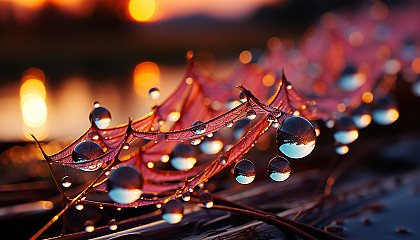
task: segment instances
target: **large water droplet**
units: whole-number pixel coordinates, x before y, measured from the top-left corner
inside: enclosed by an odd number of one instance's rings
[[[88,220],[87,222],[86,220],[84,227],[85,225],[85,231],[88,232],[93,232],[95,229],[94,222],[90,220]]]
[[[200,202],[204,205],[202,206],[206,208],[211,208],[213,205],[213,199],[212,194],[206,191],[204,191],[199,194],[199,198]]]
[[[375,108],[372,113],[372,118],[374,122],[380,125],[388,125],[394,122],[398,119],[399,115],[399,112],[398,112],[395,98],[391,95],[387,95],[387,96],[381,98],[377,100],[375,104]]]
[[[98,144],[94,142],[90,141],[83,141],[76,145],[72,152],[72,158],[75,163],[82,163],[94,160],[104,154],[102,147]],[[94,171],[100,168],[103,164],[104,163],[96,163],[98,164],[93,164],[85,168],[81,168],[81,170],[88,171]]]
[[[246,96],[244,92],[240,92],[239,96],[240,102],[242,102],[243,103],[247,101],[247,100]]]
[[[109,221],[108,225],[110,230],[113,231],[114,231],[118,228],[117,223],[115,220],[116,219],[113,219]]]
[[[236,180],[241,184],[250,184],[255,178],[256,174],[256,170],[254,164],[250,161],[246,159],[241,159],[243,160],[238,161],[235,166],[234,169],[234,175]]]
[[[131,167],[125,166],[124,167],[120,167],[116,169],[112,170],[108,177],[107,184],[109,197],[115,202],[122,204],[128,204],[132,203],[138,199],[142,195],[143,180],[140,172]]]
[[[201,121],[195,121],[192,125],[191,131],[195,134],[201,134],[205,133],[206,129],[206,125]]]
[[[103,129],[109,126],[111,122],[111,115],[109,111],[106,108],[102,107],[98,106],[100,107],[95,107],[91,112],[89,116],[89,121],[90,119],[91,124],[95,124],[98,128]]]
[[[306,156],[311,153],[315,146],[316,134],[314,128],[310,122],[304,118],[299,116],[293,116],[284,120],[281,124],[276,133],[276,141],[280,151],[287,156],[293,158],[302,158]]]
[[[356,108],[352,111],[352,115],[351,117],[355,124],[356,124],[357,128],[362,129],[368,126],[371,122],[372,118],[370,114],[370,112],[366,105],[360,105],[360,106]]]
[[[342,71],[341,76],[338,81],[338,85],[342,90],[347,91],[352,91],[357,89],[362,86],[365,82],[366,81],[366,77],[364,73],[357,72],[357,68],[356,70],[353,66],[348,66]]]
[[[199,145],[200,150],[206,154],[213,155],[211,154],[216,154],[222,150],[224,145],[222,141],[218,140],[207,140],[203,142]]]
[[[157,100],[160,96],[160,92],[158,88],[151,88],[149,91],[149,97],[153,100]]]
[[[284,181],[290,176],[291,172],[291,168],[290,164],[288,160],[284,158],[279,156],[275,156],[275,157],[271,159],[268,165],[268,170],[270,178],[274,180],[275,181]]]
[[[357,127],[351,118],[347,116],[342,116],[335,121],[335,127],[336,131],[333,135],[334,139],[338,142],[342,144],[347,144],[351,143],[357,139],[358,137],[358,131]]]
[[[249,110],[248,110],[246,114],[246,118],[250,120],[252,120],[256,118],[256,114],[255,110],[251,110],[253,109]]]
[[[182,202],[178,199],[174,199],[169,201],[162,206],[162,219],[171,224],[175,224],[181,221],[183,217],[184,208]]]
[[[61,181],[62,186],[66,188],[70,187],[72,184],[72,179],[68,176],[64,176]]]
[[[193,168],[196,163],[196,158],[192,157],[184,157],[181,156],[177,157],[173,157],[171,160],[171,164],[175,169],[184,171],[189,169]]]

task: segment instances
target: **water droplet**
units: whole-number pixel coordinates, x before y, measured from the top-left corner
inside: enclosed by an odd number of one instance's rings
[[[160,96],[160,92],[158,88],[151,88],[149,91],[149,97],[153,100],[157,100]]]
[[[94,101],[93,103],[93,107],[96,108],[100,106],[100,105],[99,101]]]
[[[248,184],[252,182],[255,178],[256,174],[256,170],[254,164],[250,161],[246,159],[241,159],[243,160],[238,161],[235,166],[234,169],[234,175],[236,180],[241,184]]]
[[[178,157],[173,157],[171,160],[171,164],[175,169],[185,171],[183,170],[187,170],[193,168],[196,163],[196,158],[192,157],[184,157],[180,156]]]
[[[103,205],[101,205],[100,204],[99,209],[103,210],[101,209],[104,209]]]
[[[87,222],[86,220],[84,227],[85,225],[85,231],[88,232],[93,232],[95,229],[94,222],[90,220],[88,220]]]
[[[76,145],[72,152],[72,158],[75,163],[81,163],[91,161],[103,155],[105,153],[100,145],[94,142],[90,141],[83,141]],[[99,162],[99,163],[91,165],[85,168],[80,168],[81,170],[88,171],[94,171],[100,168],[100,167],[104,164]]]
[[[351,143],[357,139],[358,137],[358,132],[357,127],[351,118],[347,116],[342,116],[335,121],[335,127],[336,131],[333,135],[334,139],[338,142],[342,144],[347,144]]]
[[[78,205],[75,205],[75,209],[80,211],[83,210],[84,206],[85,205],[80,204],[76,204]]]
[[[213,199],[212,194],[206,191],[204,191],[199,194],[199,198],[200,202],[204,205],[202,206],[206,208],[211,208],[213,205]]]
[[[337,143],[339,144],[336,144],[335,148],[335,152],[340,155],[344,155],[348,153],[349,149],[350,148],[346,145],[342,144]]]
[[[191,199],[191,195],[189,191],[187,191],[183,193],[182,196],[182,200],[187,202],[188,201],[192,200]]]
[[[99,139],[99,136],[97,132],[93,131],[89,133],[88,136],[90,138],[95,141]]]
[[[267,113],[266,120],[271,123],[277,120],[275,116],[273,114],[269,113],[268,115]]]
[[[226,165],[226,164],[228,160],[228,158],[224,155],[223,155],[219,157],[219,164],[222,165]]]
[[[268,171],[271,179],[275,181],[284,181],[289,178],[289,177],[291,173],[291,168],[290,164],[288,160],[284,158],[279,156],[275,156],[275,157],[271,159],[268,165]]]
[[[117,223],[115,220],[116,219],[113,219],[109,221],[108,226],[109,224],[109,229],[112,231],[114,231],[118,228]]]
[[[419,78],[413,82],[411,86],[411,90],[414,96],[419,97],[420,97],[420,78]]]
[[[140,197],[142,193],[143,181],[141,174],[135,169],[131,167],[126,166],[120,167],[111,171],[107,181],[108,193],[109,197],[115,202],[122,204],[129,204],[134,202]]]
[[[252,110],[248,110],[246,114],[246,118],[250,120],[252,120],[256,118],[256,113],[255,111],[251,109]]]
[[[357,69],[352,66],[348,66],[346,67],[345,67],[338,81],[338,86],[344,91],[352,91],[357,89],[362,86],[365,82],[366,80],[366,75],[363,73],[357,72]]]
[[[216,154],[222,150],[224,145],[222,141],[218,140],[209,141],[207,140],[203,142],[198,146],[203,153],[211,155],[212,154]]]
[[[243,103],[247,101],[247,100],[246,96],[244,92],[240,92],[239,96],[240,102],[242,102]]]
[[[68,176],[64,176],[61,181],[62,186],[66,188],[70,187],[72,184],[72,179]]]
[[[129,143],[124,143],[123,146],[124,151],[125,150],[129,149],[130,146]]]
[[[161,162],[165,163],[169,161],[170,159],[169,155],[165,154],[166,155],[162,155],[160,158]]]
[[[370,114],[369,110],[366,105],[360,105],[360,106],[356,108],[352,111],[352,115],[351,117],[355,124],[356,124],[357,128],[362,129],[368,126],[371,122],[372,118]]]
[[[206,130],[206,125],[201,121],[196,121],[192,124],[192,128],[191,131],[195,134],[203,134]]]
[[[397,109],[396,102],[395,98],[391,95],[387,95],[387,96],[381,98],[377,100],[375,104],[375,108],[372,113],[372,118],[374,122],[380,125],[388,125],[394,122],[398,119],[399,115],[399,113]]]
[[[91,112],[89,116],[89,121],[90,119],[91,124],[95,124],[99,129],[103,129],[109,126],[111,122],[111,115],[109,111],[106,108],[102,107],[95,107]]]
[[[272,123],[271,126],[275,128],[278,128],[280,124],[278,123],[280,122],[276,121]]]
[[[173,122],[173,123],[178,121],[179,120],[181,115],[180,116],[180,112],[170,112],[172,113],[168,114],[167,121],[172,122]]]
[[[230,121],[226,123],[226,127],[231,128],[233,126],[233,122],[231,121]]]
[[[315,146],[316,135],[315,130],[311,123],[303,117],[297,116],[293,116],[285,119],[277,130],[276,135],[276,141],[280,151],[287,156],[291,158],[303,158],[311,153]]]
[[[195,146],[201,143],[201,138],[196,138],[198,139],[194,139],[190,140],[190,144]]]
[[[175,224],[181,221],[183,217],[184,208],[182,202],[178,199],[174,199],[169,201],[162,206],[162,219],[171,224]]]

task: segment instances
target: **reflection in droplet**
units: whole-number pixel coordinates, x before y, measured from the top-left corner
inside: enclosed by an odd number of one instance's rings
[[[399,112],[398,112],[395,98],[391,95],[387,95],[387,96],[381,98],[377,100],[375,104],[375,108],[372,112],[372,118],[374,122],[380,125],[388,125],[394,122],[398,119],[399,115]]]
[[[113,231],[114,231],[118,228],[117,223],[115,220],[116,219],[113,219],[109,221],[108,225],[110,230]]]
[[[277,130],[276,135],[276,141],[280,151],[287,156],[293,158],[303,158],[311,153],[315,146],[316,135],[315,130],[311,123],[303,117],[297,116],[293,116],[285,119]]]
[[[233,122],[231,121],[230,121],[226,123],[226,127],[231,128],[233,126]]]
[[[251,110],[253,109],[249,110],[248,110],[246,114],[246,118],[250,120],[252,120],[256,118],[256,114],[255,110]]]
[[[266,120],[271,123],[275,121],[276,120],[277,120],[275,116],[273,114],[269,113],[268,115],[267,113]]]
[[[184,208],[182,202],[178,199],[174,199],[169,201],[162,206],[162,219],[171,224],[175,224],[181,221],[183,217]]]
[[[158,88],[151,88],[149,91],[149,97],[153,100],[157,100],[160,96],[160,92]]]
[[[93,103],[93,107],[96,108],[98,108],[100,105],[99,101],[94,101]]]
[[[70,187],[72,184],[72,179],[68,176],[64,176],[61,181],[62,186],[66,188]]]
[[[201,143],[201,138],[198,138],[190,140],[190,144],[195,146]]]
[[[234,175],[236,180],[241,184],[250,184],[255,178],[256,174],[256,170],[254,164],[250,161],[246,159],[243,159],[236,163],[236,164],[234,168]]]
[[[360,105],[359,107],[355,108],[352,112],[352,119],[356,125],[358,127],[356,128],[362,129],[368,126],[371,122],[372,118],[370,114],[369,109],[365,106],[367,105]]]
[[[90,141],[83,141],[76,145],[72,152],[72,158],[75,163],[82,163],[94,160],[104,154],[102,147],[98,144],[94,142]],[[100,163],[94,164],[93,164],[85,168],[81,168],[81,170],[88,171],[94,171],[100,168],[103,164],[103,163],[98,162]]]
[[[183,193],[182,196],[182,200],[185,201],[190,201],[191,199],[191,195],[189,191],[187,191]]]
[[[89,116],[89,121],[90,119],[91,124],[95,124],[99,129],[103,129],[109,126],[111,122],[111,115],[109,111],[106,108],[102,107],[98,106],[100,107],[95,107],[91,112]]]
[[[129,204],[137,200],[142,194],[143,180],[140,172],[131,167],[125,166],[124,167],[120,167],[111,171],[110,175],[108,177],[107,183],[108,193],[109,197],[115,202],[122,204]]]
[[[342,144],[347,144],[351,143],[357,139],[359,134],[358,135],[358,131],[357,127],[353,121],[349,116],[342,116],[335,121],[335,127],[336,131],[333,135],[334,139],[338,142]]]
[[[201,121],[196,121],[192,124],[192,128],[191,131],[195,134],[203,134],[206,130],[206,125]]]
[[[206,191],[203,191],[203,192],[199,194],[199,198],[200,202],[204,205],[202,206],[206,208],[211,208],[213,205],[213,198],[212,194]]]
[[[89,220],[85,222],[85,231],[88,232],[93,232],[95,228],[94,223],[93,221]]]
[[[226,164],[228,160],[228,159],[225,155],[221,155],[219,158],[219,164],[222,165],[226,165]]]
[[[276,121],[274,122],[270,125],[274,128],[278,128],[280,124],[278,123],[280,122]]]
[[[286,159],[277,155],[273,158],[270,161],[268,165],[268,171],[271,179],[275,181],[284,181],[289,178],[289,177],[291,173],[291,167],[289,161]]]
[[[246,96],[244,92],[240,92],[239,96],[240,102],[242,102],[243,103],[247,101],[247,100]]]

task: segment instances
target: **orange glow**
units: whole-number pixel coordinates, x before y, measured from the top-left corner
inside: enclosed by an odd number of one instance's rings
[[[195,53],[191,50],[189,50],[186,55],[186,59],[189,60],[193,58],[194,54]]]
[[[268,48],[272,51],[275,51],[280,49],[281,47],[281,42],[279,38],[275,37],[271,37],[268,41],[267,46],[268,44]]]
[[[248,51],[244,51],[240,53],[239,58],[240,62],[243,64],[248,64],[252,59],[252,54]]]
[[[263,84],[267,87],[269,87],[273,85],[275,81],[275,78],[274,73],[270,73],[266,75],[263,78]]]
[[[129,4],[128,5],[128,10],[131,18],[136,21],[141,22],[146,22],[153,21],[153,19],[156,13],[157,7],[155,0],[130,0]]]
[[[319,81],[314,84],[313,89],[316,94],[320,96],[324,95],[326,93],[327,87],[325,83],[320,81]]]
[[[391,56],[391,52],[388,46],[386,45],[382,45],[377,48],[376,55],[377,59],[383,61],[388,60]]]
[[[344,103],[340,103],[339,105],[338,103],[337,110],[340,112],[344,112],[346,109],[346,105]]]
[[[412,64],[412,68],[415,73],[420,74],[420,58],[417,58],[413,60]]]
[[[362,98],[363,102],[367,103],[371,103],[373,100],[373,94],[370,92],[364,92],[362,96]]]
[[[159,68],[157,64],[152,62],[144,62],[137,65],[134,71],[134,88],[137,94],[144,97],[148,97],[148,93],[150,88],[156,87],[160,87],[160,72]]]
[[[362,33],[358,32],[352,32],[349,37],[349,42],[352,46],[357,47],[361,46],[362,45],[364,41],[364,37]]]
[[[381,2],[376,2],[371,8],[371,14],[373,18],[377,20],[381,20],[385,19],[388,15],[388,9],[387,5]]]
[[[37,8],[42,6],[47,1],[43,0],[15,0],[14,3],[21,6],[31,8]]]

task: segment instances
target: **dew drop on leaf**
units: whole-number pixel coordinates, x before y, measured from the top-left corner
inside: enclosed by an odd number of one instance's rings
[[[109,126],[111,122],[111,115],[109,111],[106,108],[98,106],[99,107],[95,107],[91,112],[89,116],[89,121],[90,119],[91,124],[95,124],[99,129],[103,129]]]
[[[150,92],[148,93],[150,98],[153,100],[157,100],[160,96],[160,92],[158,88],[152,88],[148,91]]]
[[[192,124],[192,128],[191,131],[195,134],[203,134],[206,130],[206,125],[201,121],[196,121]]]
[[[184,208],[182,202],[178,199],[174,199],[169,201],[163,205],[161,210],[162,212],[162,219],[171,224],[175,224],[181,221],[183,217]]]
[[[191,200],[191,195],[189,191],[185,191],[182,195],[182,200],[185,201],[186,201],[186,202]]]
[[[225,155],[221,155],[219,158],[219,164],[222,165],[226,165],[226,164],[228,160],[228,159]]]
[[[200,202],[204,205],[202,206],[206,208],[211,208],[213,205],[213,198],[212,194],[206,191],[204,191],[199,194],[199,198]]]
[[[303,117],[297,116],[291,116],[293,117],[286,118],[281,124],[277,130],[276,135],[276,141],[280,151],[287,156],[291,158],[302,158],[310,154],[315,147],[316,135],[315,130],[311,123]]]
[[[270,161],[268,165],[268,170],[270,178],[274,180],[275,181],[284,181],[289,178],[289,177],[291,173],[291,168],[290,164],[288,160],[278,155],[273,158]]]
[[[104,154],[102,147],[98,144],[94,142],[90,141],[83,141],[76,145],[72,152],[72,158],[75,163],[82,163],[93,160],[99,157]],[[102,166],[102,163],[98,163],[85,167],[87,168],[80,168],[81,170],[88,171],[94,171],[98,169]]]
[[[234,169],[234,174],[236,181],[240,183],[241,184],[248,184],[252,182],[255,178],[256,174],[256,170],[254,164],[250,161],[246,159],[241,159],[243,160],[238,161],[235,166]]]
[[[243,103],[247,101],[247,100],[246,96],[244,92],[240,92],[239,96],[240,102],[242,102]]]
[[[256,118],[256,114],[255,110],[251,110],[253,109],[249,110],[248,110],[246,114],[246,118],[250,120],[252,120]]]
[[[357,139],[358,137],[358,131],[357,127],[353,121],[349,116],[343,116],[335,120],[335,132],[333,135],[334,139],[338,142],[342,144],[347,144],[351,143]]]
[[[61,181],[62,186],[66,188],[70,187],[72,184],[72,179],[68,176],[64,176]]]
[[[109,197],[115,202],[122,204],[129,204],[135,201],[140,197],[142,193],[143,181],[142,177],[139,171],[131,167],[127,166],[123,166],[112,170],[108,177],[107,184]]]

